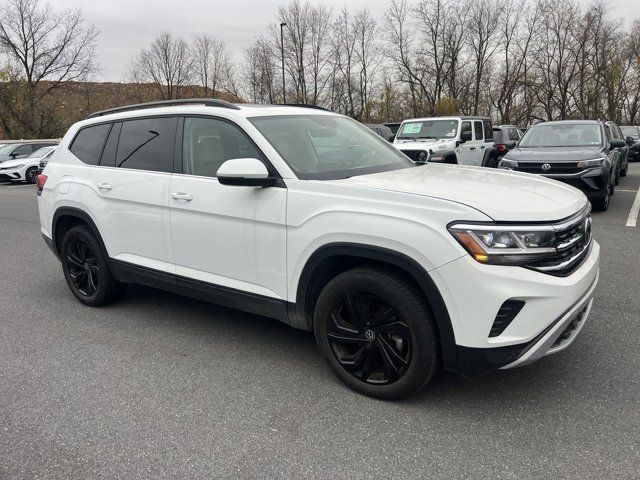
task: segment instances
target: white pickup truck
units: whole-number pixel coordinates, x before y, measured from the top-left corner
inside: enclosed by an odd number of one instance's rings
[[[483,117],[463,116],[459,117],[434,117],[405,120],[400,127],[394,141],[394,146],[411,158],[416,163],[434,162],[478,166],[496,166],[496,151],[494,147],[493,131],[490,119]]]

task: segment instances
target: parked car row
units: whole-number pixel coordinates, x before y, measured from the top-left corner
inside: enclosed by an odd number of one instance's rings
[[[58,143],[46,141],[32,141],[30,142],[11,143],[0,146],[0,182],[5,182],[9,181],[13,183],[27,182],[32,184],[36,183],[36,177],[40,173],[55,150]]]
[[[626,176],[629,160],[640,158],[640,128],[632,126],[620,127],[612,121],[562,121],[542,123],[523,131],[514,125],[501,125],[493,128],[489,117],[460,116],[456,117],[431,117],[406,120],[400,125],[393,141],[393,145],[417,164],[431,162],[491,167],[537,174],[564,182],[582,190],[592,202],[594,208],[601,211],[607,210],[610,199],[620,178]]]

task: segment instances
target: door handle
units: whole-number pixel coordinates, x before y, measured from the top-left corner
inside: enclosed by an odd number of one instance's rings
[[[485,147],[484,145],[479,148],[483,149],[485,148]]]
[[[97,184],[98,189],[103,190],[110,190],[112,189],[112,185],[108,183],[103,183],[103,182]]]
[[[468,149],[473,150],[477,149],[475,148],[477,147],[471,147]]]
[[[173,199],[178,200],[187,201],[191,201],[193,198],[190,194],[179,192],[172,192],[171,195]]]

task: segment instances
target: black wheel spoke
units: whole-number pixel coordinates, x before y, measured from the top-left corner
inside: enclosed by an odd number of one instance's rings
[[[70,253],[69,252],[66,256],[67,260],[72,263],[75,267],[79,268],[84,269],[84,265],[83,262],[74,255]]]
[[[350,370],[356,369],[362,361],[365,355],[366,347],[362,346],[364,347],[359,348],[355,353],[351,354],[344,354],[338,357],[338,361],[346,368]]]
[[[344,303],[349,315],[350,320],[353,325],[357,325],[362,324],[362,320],[359,315],[358,311],[357,300],[354,294],[347,294],[344,299]]]
[[[379,336],[379,344],[384,352],[388,358],[393,364],[395,368],[399,370],[407,366],[407,362],[396,350],[387,340],[384,336]]]
[[[363,363],[363,367],[361,373],[361,378],[363,381],[367,381],[372,373],[373,365],[376,354],[376,349],[370,348],[367,351],[366,356]]]
[[[355,335],[339,333],[327,333],[328,338],[334,341],[346,343],[368,343],[367,339]]]

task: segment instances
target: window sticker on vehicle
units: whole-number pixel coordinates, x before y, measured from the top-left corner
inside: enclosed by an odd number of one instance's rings
[[[457,132],[455,131],[457,130],[454,130],[446,134],[447,137],[455,137]]]
[[[408,123],[403,126],[402,134],[403,133],[412,134],[416,134],[420,132],[422,125],[421,123]]]

